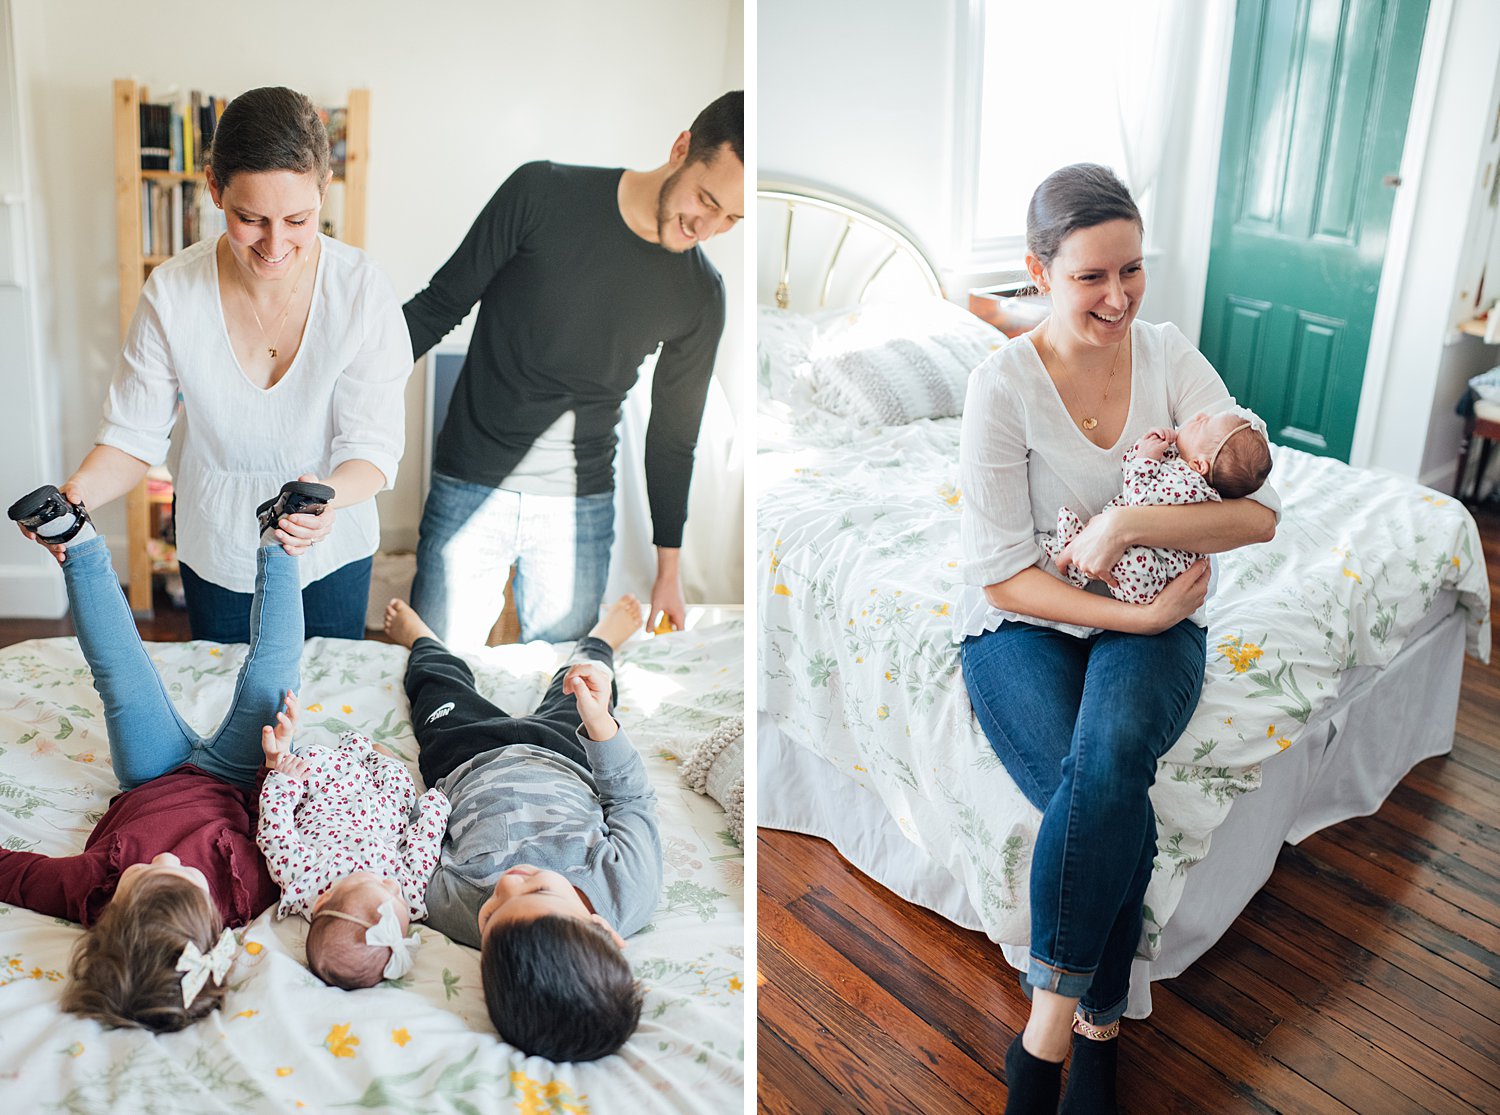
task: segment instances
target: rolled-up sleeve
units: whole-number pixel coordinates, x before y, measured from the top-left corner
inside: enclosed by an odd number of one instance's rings
[[[963,498],[961,574],[967,583],[981,587],[1002,582],[1036,563],[1043,552],[1036,543],[1028,477],[1028,455],[1023,408],[998,371],[988,362],[970,374],[961,429],[960,452],[960,479]]]
[[[1212,365],[1175,325],[1168,323],[1163,326],[1165,352],[1168,368],[1172,426],[1179,426],[1200,413],[1216,415],[1238,404]],[[1279,495],[1269,482],[1246,497],[1272,510],[1279,526],[1282,508]]]
[[[101,423],[95,438],[96,444],[114,447],[153,466],[165,461],[178,407],[179,381],[150,285],[138,301],[121,353],[119,364],[108,390]]]
[[[393,487],[404,446],[405,424],[404,389],[413,367],[411,344],[401,305],[387,279],[377,272],[370,275],[361,299],[363,338],[358,354],[341,373],[333,395],[334,434],[330,454],[331,470],[350,460],[364,460],[375,466],[384,476],[386,489]]]

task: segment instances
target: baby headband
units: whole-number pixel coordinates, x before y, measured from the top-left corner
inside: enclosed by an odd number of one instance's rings
[[[1209,457],[1206,478],[1209,484],[1213,485],[1213,470],[1217,457],[1227,442],[1237,433],[1246,429],[1253,429],[1254,425],[1251,421],[1244,421],[1228,432],[1214,448]]]
[[[193,941],[188,941],[174,969],[184,974],[181,981],[184,1009],[189,1009],[211,974],[216,986],[220,985],[232,964],[238,943],[231,929],[225,928],[211,949],[206,953],[201,952]]]
[[[315,912],[312,919],[325,916],[346,920],[366,928],[365,941],[369,946],[389,948],[392,954],[381,975],[385,979],[397,979],[408,973],[414,964],[414,953],[421,940],[419,931],[413,930],[409,936],[402,936],[394,902],[386,899],[379,907],[379,918],[374,926],[360,918],[342,911],[326,909]]]

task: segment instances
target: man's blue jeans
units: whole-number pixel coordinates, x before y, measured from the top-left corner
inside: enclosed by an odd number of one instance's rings
[[[612,493],[583,496],[541,496],[488,487],[434,472],[421,523],[411,604],[444,643],[459,648],[483,646],[503,607],[506,572],[515,565],[513,583],[522,641],[569,642],[585,636],[596,621],[607,581],[613,536],[614,506]]]
[[[1206,652],[1205,630],[1186,620],[1154,637],[1103,631],[1085,640],[1039,625],[1008,621],[996,630],[966,639],[961,649],[964,678],[979,722],[994,750],[1027,798],[1044,813],[1032,860],[1030,967],[1024,978],[1032,986],[1080,999],[1079,1014],[1098,1026],[1120,1018],[1126,1006],[1132,961],[1141,935],[1144,896],[1156,850],[1156,823],[1148,794],[1160,759],[1178,739],[1197,705],[1203,683]]]
[[[296,560],[276,545],[258,549],[256,582],[250,617],[250,644],[225,718],[215,731],[204,738],[193,731],[178,713],[141,642],[127,602],[112,567],[104,536],[68,547],[63,569],[75,630],[103,705],[113,768],[123,789],[132,789],[187,762],[250,791],[262,764],[261,727],[273,724],[286,692],[297,688],[303,641],[303,612]]]

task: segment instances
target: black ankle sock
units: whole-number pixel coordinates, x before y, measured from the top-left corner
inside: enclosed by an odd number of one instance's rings
[[[1118,1036],[1107,1040],[1093,1040],[1074,1032],[1068,1084],[1058,1115],[1117,1115],[1116,1086],[1119,1041]]]
[[[1007,1051],[1005,1059],[1005,1072],[1008,1095],[1005,1111],[1006,1115],[1055,1115],[1060,1087],[1062,1065],[1037,1058],[1024,1049],[1019,1033]]]

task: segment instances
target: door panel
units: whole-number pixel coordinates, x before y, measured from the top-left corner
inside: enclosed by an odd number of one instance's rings
[[[1267,419],[1273,440],[1348,460],[1394,193],[1381,179],[1398,171],[1427,8],[1427,0],[1240,0],[1237,14],[1202,332],[1204,351],[1235,395]]]

